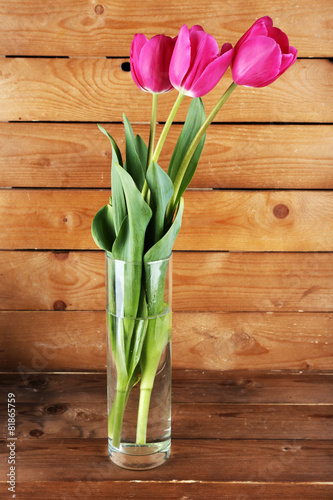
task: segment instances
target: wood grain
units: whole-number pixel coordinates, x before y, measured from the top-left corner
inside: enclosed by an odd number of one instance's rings
[[[245,440],[249,438],[249,428],[251,435],[251,439],[276,439],[329,440],[332,436],[333,405],[328,404],[316,405],[247,405],[191,403],[182,403],[172,402],[172,439],[240,439]],[[87,404],[77,404],[73,395],[72,402],[65,404],[59,404],[56,399],[51,405],[27,403],[16,403],[16,414],[17,422],[15,436],[19,439],[36,439],[43,440],[83,438],[102,438],[107,439],[107,415],[106,386],[105,391],[99,403]],[[6,438],[8,434],[7,423],[0,430],[1,438]],[[6,414],[2,415],[4,422]]]
[[[298,313],[291,314],[279,313],[259,313],[207,314],[194,314],[184,313],[175,316],[173,331],[173,341],[174,365],[180,368],[184,367],[211,370],[220,368],[224,370],[253,369],[269,369],[273,366],[277,369],[333,369],[333,359],[332,339],[333,331],[333,316],[329,315]]]
[[[327,482],[331,480],[333,469],[333,441],[291,440],[226,440],[208,439],[204,440],[190,439],[174,439],[170,460],[163,465],[163,480],[202,481],[281,481]],[[16,453],[20,458],[20,481],[26,482],[41,481],[48,481],[95,480],[130,480],[161,480],[161,469],[139,472],[123,470],[111,464],[107,455],[107,439],[80,438],[47,440],[33,439],[21,439],[17,441]],[[5,445],[1,446],[1,460],[6,453]],[[2,445],[7,441],[1,440]]]
[[[204,0],[197,4],[195,10],[191,1],[161,0],[158,5],[153,0],[147,0],[143,3],[133,2],[124,3],[119,0],[104,0],[98,8],[97,3],[84,0],[74,0],[64,8],[60,8],[50,0],[20,0],[15,3],[15,9],[5,2],[1,4],[0,19],[2,46],[1,51],[2,55],[21,55],[96,56],[120,56],[129,55],[131,41],[135,33],[141,32],[150,37],[158,33],[164,33],[175,37],[181,25],[185,23],[191,26],[199,21],[207,31],[215,36],[220,46],[227,41],[234,45],[238,39],[256,19],[268,13],[274,19],[274,23],[289,35],[290,43],[299,49],[300,57],[311,56],[328,57],[333,55],[329,29],[333,17],[331,1],[327,0],[317,0],[315,5],[308,0],[302,2],[279,0],[254,0],[247,4],[239,0],[228,3]]]
[[[272,403],[291,404],[322,404],[331,401],[332,387],[332,370],[325,371],[318,371],[305,369],[299,370],[288,370],[274,369],[259,371],[255,369],[233,370],[202,370],[174,369],[172,381],[173,399],[178,402],[187,402],[189,398],[191,402],[223,403],[262,404]],[[38,388],[45,388],[48,393],[48,388],[55,382],[50,375],[41,373],[28,375],[24,377],[20,376],[21,394],[27,386],[38,392]],[[9,376],[15,377],[14,373]],[[78,392],[80,387],[78,382]]]
[[[173,368],[211,370],[270,369],[273,365],[275,369],[328,370],[333,368],[333,316],[329,313],[174,313],[173,318]],[[0,354],[0,371],[45,371],[106,370],[105,313],[101,311],[78,312],[74,311],[1,311],[0,316],[0,330],[2,334],[2,344]]]
[[[332,253],[201,253],[191,252],[181,253],[175,252],[173,262],[174,289],[173,296],[173,311],[227,312],[238,311],[280,311],[331,312],[333,307],[332,272]],[[2,299],[0,306],[2,310],[105,310],[105,269],[104,254],[100,252],[38,252],[16,251],[14,252],[0,252],[0,295]]]
[[[104,499],[109,497],[110,491],[119,500],[127,500],[132,497],[138,500],[154,500],[158,498],[162,500],[178,500],[186,495],[193,500],[200,500],[204,498],[230,500],[241,499],[262,500],[266,498],[273,500],[294,500],[298,498],[305,500],[332,500],[333,484],[301,482],[284,483],[266,482],[241,482],[235,481],[227,482],[219,481],[215,482],[195,481],[188,482],[157,480],[159,481],[140,480],[133,482],[124,480],[120,481],[109,480],[99,481],[54,481],[19,482],[17,491],[16,498],[52,499],[56,500],[60,498],[67,500],[77,498],[94,499]],[[7,485],[0,482],[0,492],[5,496],[7,492]]]
[[[271,251],[329,251],[333,249],[333,196],[331,192],[315,191],[266,191],[262,192],[242,191],[188,191],[185,195],[185,211],[180,235],[175,244],[175,250],[188,250]],[[95,213],[109,201],[109,191],[87,190],[12,190],[1,191],[0,208],[0,249],[97,249],[91,234],[91,223]]]
[[[296,370],[239,370],[235,371],[226,370],[178,369],[173,366],[172,375],[172,401],[176,403],[232,404],[273,405],[283,404],[310,405],[319,405],[331,402],[333,371]],[[72,402],[74,393],[77,405],[97,404],[105,398],[106,384],[106,373],[54,373],[29,370],[30,372],[14,372],[6,374],[1,374],[0,394],[3,402],[8,395],[8,389],[15,393],[17,400],[21,403],[30,403],[47,405],[58,404],[68,404]]]
[[[150,122],[151,97],[136,87],[132,80],[130,73],[122,71],[121,66],[123,59],[79,58],[66,59],[10,58],[0,58],[0,89],[1,121],[100,121],[105,122],[122,120],[124,110],[130,122]],[[237,88],[215,121],[240,122],[291,122],[328,123],[332,122],[333,90],[329,83],[332,78],[333,66],[328,60],[320,59],[314,60],[298,60],[293,67],[272,85],[261,89]],[[231,82],[230,69],[221,83],[203,99],[209,113],[221,95]],[[158,121],[165,121],[176,98],[176,92],[171,92],[161,96],[159,100]],[[176,117],[177,122],[185,119],[190,98],[186,98]]]
[[[226,188],[333,189],[333,127],[329,125],[235,125],[222,124],[210,127],[199,166],[191,184],[191,188]],[[110,144],[97,128],[96,124],[18,123],[0,123],[0,183],[2,187],[24,187],[109,188],[111,183],[110,168],[111,157]],[[173,125],[170,131],[159,161],[160,165],[166,169],[182,125]],[[106,128],[115,139],[124,155],[125,151],[124,138],[124,128],[122,124],[107,124]],[[133,130],[148,141],[149,125],[136,125]],[[157,129],[157,137],[163,128],[160,124]]]

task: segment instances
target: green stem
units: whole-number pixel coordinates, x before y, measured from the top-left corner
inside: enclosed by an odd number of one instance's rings
[[[181,103],[184,97],[184,94],[180,93],[179,93],[177,98],[170,113],[164,126],[156,146],[156,148],[152,159],[157,162],[162,149],[166,138],[172,123]]]
[[[114,420],[113,429],[112,444],[115,448],[119,448],[120,444],[121,436],[121,432],[124,412],[126,403],[127,395],[127,390],[117,390],[116,398],[114,404],[115,408],[114,409]]]
[[[115,414],[116,400],[116,396],[109,412],[108,419],[108,437],[112,439],[113,437],[114,422]],[[124,403],[123,413],[124,413],[129,397],[131,390],[135,384],[136,383],[131,383],[127,390],[126,389],[125,405]]]
[[[153,157],[154,146],[155,144],[156,126],[157,112],[158,94],[154,93],[152,95],[152,106],[151,115],[150,132],[148,149],[147,164],[146,168],[148,169]],[[148,185],[146,179],[142,191],[142,195],[145,200],[148,192]]]
[[[144,389],[140,388],[140,396],[138,412],[137,430],[136,439],[136,445],[142,445],[146,443],[146,438],[148,419],[150,401],[152,389],[148,388]]]
[[[238,86],[233,81],[232,83],[217,103],[200,128],[197,133],[189,147],[183,159],[174,182],[174,193],[168,205],[166,212],[166,225],[169,226],[174,214],[176,207],[178,203],[177,199],[180,187],[188,165],[194,153],[206,131],[209,126],[223,105],[234,90]]]
[[[114,422],[115,404],[113,403],[108,415],[108,437],[112,439],[113,435]]]
[[[150,164],[152,160],[154,149],[155,142],[156,126],[157,116],[157,112],[158,94],[153,94],[152,110],[151,115],[150,133],[148,150],[147,169]]]
[[[156,374],[164,347],[165,347],[170,339],[171,319],[168,314],[163,317],[150,319],[140,361],[141,371],[140,394],[138,413],[136,441],[137,445],[142,445],[146,443],[146,438],[151,395],[155,380]]]

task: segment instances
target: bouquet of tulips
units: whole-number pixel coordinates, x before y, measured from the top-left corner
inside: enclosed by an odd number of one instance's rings
[[[137,318],[159,314],[165,306],[163,295],[165,273],[161,272],[159,279],[153,280],[145,271],[145,263],[166,259],[171,254],[174,242],[180,229],[184,205],[183,194],[195,173],[204,145],[206,130],[237,85],[252,87],[263,87],[272,83],[296,61],[297,50],[289,45],[288,37],[266,16],[256,21],[233,48],[230,43],[225,43],[220,50],[214,37],[204,31],[201,26],[196,25],[189,29],[186,25],[182,26],[177,37],[173,38],[159,34],[149,40],[142,34],[136,34],[132,42],[130,58],[131,72],[135,84],[142,90],[152,94],[152,109],[149,142],[147,146],[139,135],[134,135],[131,125],[124,114],[126,146],[125,162],[115,141],[103,127],[98,127],[110,139],[112,150],[112,165],[111,174],[112,196],[109,202],[97,212],[92,223],[92,235],[97,245],[119,261],[142,262],[142,270],[125,276],[130,291],[129,300],[124,299],[124,317]],[[111,343],[117,371],[117,394],[109,414],[109,435],[113,436],[114,446],[119,446],[123,416],[129,392],[139,380],[146,391],[139,406],[137,444],[145,444],[149,402],[149,391],[152,387],[160,355],[169,337],[169,327],[161,328],[158,334],[149,331],[149,325],[145,328],[111,328]],[[158,163],[159,157],[170,127],[185,96],[192,98],[185,123],[179,136],[166,172]],[[179,92],[159,138],[155,141],[158,95],[175,89]],[[215,87],[223,76],[230,64],[233,81],[207,116],[201,98]]]

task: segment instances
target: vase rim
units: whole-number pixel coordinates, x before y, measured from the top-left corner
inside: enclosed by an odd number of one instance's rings
[[[146,262],[140,261],[126,261],[119,259],[115,259],[112,254],[111,252],[105,251],[106,258],[112,260],[116,262],[121,262],[127,264],[137,264],[135,265],[149,264],[147,265],[158,263],[169,261],[173,255],[173,252],[171,252],[171,253],[168,257],[151,261]]]

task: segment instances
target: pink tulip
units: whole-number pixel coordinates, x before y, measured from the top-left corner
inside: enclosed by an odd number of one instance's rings
[[[272,83],[290,67],[295,62],[297,55],[297,50],[293,47],[289,45],[289,41],[287,35],[277,28],[273,27],[273,22],[270,17],[266,16],[257,20],[252,26],[240,39],[237,43],[234,49],[234,56],[231,66],[233,79],[236,84],[252,87],[263,87]]]
[[[231,44],[224,44],[220,53],[218,45],[214,37],[206,33],[201,26],[195,25],[189,30],[186,25],[183,25],[179,32],[173,53],[170,65],[170,80],[172,84],[179,92],[192,97],[200,97],[206,94],[215,87],[225,72],[231,62],[233,51]]]
[[[157,35],[149,40],[142,34],[136,34],[132,42],[130,55],[131,73],[134,81],[139,88],[145,91],[153,93],[162,93],[167,92],[173,89],[169,79],[169,67],[171,58],[175,43],[175,39],[164,35]]]

